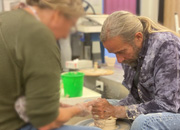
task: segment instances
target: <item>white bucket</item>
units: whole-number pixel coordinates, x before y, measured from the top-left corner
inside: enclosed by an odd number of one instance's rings
[[[108,67],[109,66],[114,66],[116,61],[116,57],[111,57],[105,56],[105,61]]]

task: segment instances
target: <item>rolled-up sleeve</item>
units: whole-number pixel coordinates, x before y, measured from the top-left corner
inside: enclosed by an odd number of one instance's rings
[[[179,76],[180,70],[179,65],[180,67],[180,59],[179,61],[180,52],[177,50],[180,50],[180,49],[177,42],[176,44],[176,41],[170,41],[163,43],[159,51],[154,60],[154,73],[153,71],[154,79],[154,95],[153,100],[139,104],[127,105],[127,117],[130,119],[134,119],[141,114],[153,113],[162,112],[172,112],[177,113],[180,106],[179,107],[180,99],[180,86],[179,82],[180,80]]]

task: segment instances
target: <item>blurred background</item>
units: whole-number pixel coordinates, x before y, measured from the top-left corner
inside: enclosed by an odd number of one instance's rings
[[[91,76],[85,76],[84,86],[98,92],[102,94],[102,97],[111,98],[115,98],[119,99],[125,97],[129,92],[123,87],[121,83],[123,79],[123,71],[121,67],[121,64],[117,63],[115,55],[110,53],[105,49],[100,41],[99,37],[104,20],[108,17],[108,15],[115,11],[122,10],[130,11],[134,14],[145,16],[150,18],[156,22],[158,22],[167,27],[177,32],[179,28],[179,19],[178,15],[180,14],[180,0],[82,0],[83,2],[84,9],[86,13],[85,17],[80,18],[76,26],[72,31],[70,35],[66,39],[62,39],[56,42],[60,48],[62,67],[63,65],[63,71],[69,71],[78,70],[86,68],[93,68],[93,63],[96,62],[98,63],[98,68],[107,68],[113,70],[115,73],[108,76],[101,75]],[[21,2],[25,2],[25,0],[0,0],[0,12],[7,11],[13,9]],[[97,80],[102,82],[103,89],[96,88],[99,86]],[[79,64],[79,68],[76,68],[72,65]],[[75,61],[75,59],[79,59]]]

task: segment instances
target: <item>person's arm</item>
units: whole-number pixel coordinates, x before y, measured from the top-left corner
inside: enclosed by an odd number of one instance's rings
[[[77,114],[81,113],[81,109],[77,106],[72,106],[74,107],[60,108],[59,109],[59,113],[60,113],[56,119],[51,123],[46,125],[39,128],[39,130],[48,130],[60,127],[61,126],[70,119],[76,115],[79,115]]]
[[[60,102],[60,107],[64,108],[68,107],[72,107],[73,105],[68,104]]]
[[[56,128],[59,128],[61,126],[70,119],[75,116],[82,116],[80,117],[84,116],[83,117],[90,114],[92,107],[87,104],[89,103],[81,103],[70,107],[59,108],[59,113],[60,113],[56,119],[52,122],[46,125],[39,128],[39,130],[48,130]]]
[[[24,90],[24,94],[26,98],[26,113],[28,117],[30,122],[33,126],[37,128],[45,125],[51,122],[56,119],[59,114],[59,100],[60,96],[59,92],[60,80],[61,69],[60,60],[60,54],[57,44],[56,46],[56,41],[52,33],[42,25],[38,24],[38,26],[33,24],[30,29],[26,31],[27,25],[22,26],[23,31],[19,31],[24,34],[19,34],[19,46],[17,46],[17,56],[18,60],[22,63],[22,78]]]
[[[18,63],[22,73],[22,85],[23,93],[26,98],[26,113],[29,119],[29,121],[34,127],[39,128],[48,124],[56,120],[60,114],[59,105],[60,107],[59,100],[60,96],[59,91],[60,81],[61,67],[60,58],[60,54],[58,46],[57,46],[55,38],[48,28],[41,24],[37,21],[31,21],[24,19],[24,23],[29,23],[27,24],[22,24],[21,29],[19,32],[19,36],[17,40],[17,46],[15,51]],[[64,110],[61,111],[64,112]]]
[[[96,103],[95,107],[93,107],[93,113],[98,115],[102,118],[108,117],[109,116],[113,116],[119,118],[124,118],[133,119],[133,120],[141,114],[154,113],[167,111],[169,112],[173,112],[177,113],[179,108],[179,96],[180,86],[179,82],[180,78],[179,76],[180,70],[179,66],[180,64],[179,54],[179,50],[176,43],[173,42],[175,41],[169,41],[168,43],[164,43],[159,51],[158,56],[157,54],[156,59],[154,71],[154,78],[155,82],[154,99],[150,101],[143,103],[139,104],[135,104],[124,106],[113,106],[107,103],[106,101],[104,104],[100,103]]]

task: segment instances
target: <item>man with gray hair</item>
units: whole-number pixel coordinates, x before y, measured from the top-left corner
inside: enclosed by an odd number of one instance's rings
[[[105,99],[99,99],[94,101],[93,108],[92,112],[95,117],[103,118],[107,118],[111,116],[118,118],[126,118],[130,120],[134,120],[132,125],[131,130],[176,130],[179,128],[180,118],[180,80],[179,76],[180,70],[180,40],[179,35],[163,26],[159,24],[154,22],[147,17],[137,16],[125,11],[117,11],[112,14],[108,17],[104,23],[101,34],[101,40],[105,48],[111,53],[115,54],[119,63],[121,63],[124,70],[124,79],[123,84],[129,91],[129,95],[125,98],[112,105]]]

